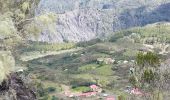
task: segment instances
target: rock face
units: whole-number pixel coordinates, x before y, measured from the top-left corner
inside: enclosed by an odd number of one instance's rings
[[[53,42],[57,42],[74,41],[72,42],[87,41],[96,38],[103,38],[116,31],[136,26],[142,26],[144,25],[162,21],[170,21],[170,0],[117,0],[41,0],[38,7],[36,11],[36,15],[45,14],[43,13],[50,12],[57,13],[58,17],[58,21],[56,23],[55,32],[51,33],[48,31],[43,31],[39,39],[41,41]]]
[[[19,75],[18,73],[11,73],[6,80],[3,81],[0,85],[0,99],[3,100],[37,100],[36,98],[36,94],[35,89],[31,88],[33,87],[30,88],[30,86],[24,83],[22,79]]]

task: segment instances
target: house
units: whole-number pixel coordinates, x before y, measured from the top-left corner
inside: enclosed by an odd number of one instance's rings
[[[110,58],[98,58],[97,61],[98,64],[102,64],[103,63],[108,64],[112,64],[116,61],[114,59]]]
[[[90,88],[94,91],[98,91],[99,87],[96,85],[91,85]]]
[[[72,93],[68,91],[65,91],[65,95],[71,98],[74,97],[88,97],[95,96],[103,90],[98,86],[94,84],[89,86],[90,87],[92,91],[83,93],[84,92],[80,93],[81,92],[77,93]]]
[[[95,85],[91,85],[90,87],[92,90],[92,91],[100,93],[102,92],[102,88],[98,87],[100,86]]]
[[[126,60],[122,62],[125,64],[127,64],[129,62]]]
[[[112,64],[116,61],[114,59],[110,58],[106,58],[105,61],[106,64]]]
[[[104,62],[104,58],[97,58],[97,62],[98,64],[102,64]]]
[[[106,97],[110,94],[105,94],[107,93],[101,95],[104,97]]]
[[[139,95],[143,95],[143,94],[139,88],[133,88],[130,93],[130,94]]]

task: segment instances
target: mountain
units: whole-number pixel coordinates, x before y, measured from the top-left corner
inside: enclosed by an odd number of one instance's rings
[[[170,0],[157,0],[155,3],[155,0],[100,0],[40,0],[40,2],[36,11],[35,12],[37,16],[48,12],[52,12],[57,14],[58,16],[55,28],[55,31],[51,32],[47,30],[41,33],[40,37],[39,38],[40,41],[53,42],[72,42],[87,41],[96,38],[103,38],[116,31],[118,31],[122,29],[125,29],[136,26],[142,26],[153,23],[159,22],[170,21]]]

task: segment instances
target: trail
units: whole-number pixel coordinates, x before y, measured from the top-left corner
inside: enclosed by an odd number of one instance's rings
[[[47,51],[46,53],[34,52],[35,53],[32,52],[25,54],[22,55],[21,53],[20,60],[23,61],[29,61],[44,57],[49,56],[62,54],[67,53],[74,52],[84,49],[82,48],[76,48],[67,50],[55,51]]]

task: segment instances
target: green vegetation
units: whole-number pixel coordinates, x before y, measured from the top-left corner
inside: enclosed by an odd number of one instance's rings
[[[113,75],[113,71],[111,70],[112,66],[110,65],[103,65],[105,66],[101,66],[94,70],[98,76],[99,75],[106,76]]]
[[[1,50],[0,55],[0,72],[1,70],[0,75],[0,83],[5,79],[7,78],[7,74],[8,75],[13,71],[15,71],[15,61],[11,53],[12,52],[4,52],[6,51],[2,52]]]
[[[113,71],[111,70],[112,66],[110,65],[105,65],[91,64],[87,64],[89,65],[81,66],[79,69],[79,71],[84,72],[89,72],[90,74],[90,72],[97,75],[108,76],[113,74]]]
[[[135,72],[131,74],[130,78],[129,80],[132,85],[136,87],[140,87],[142,89],[146,92],[150,92],[151,98],[150,96],[146,97],[150,99],[148,100],[163,100],[163,95],[161,94],[165,91],[163,91],[163,86],[168,83],[165,82],[166,78],[165,80],[163,73],[164,75],[164,72],[161,72],[160,65],[160,60],[158,56],[158,55],[155,54],[151,52],[147,52],[147,53],[140,52],[140,54],[139,52],[136,58],[137,64],[135,67]]]
[[[17,66],[28,67],[27,71],[21,71],[21,83],[25,85],[29,89],[28,85],[30,81],[36,81],[30,84],[36,87],[37,98],[40,100],[61,100],[58,96],[68,90],[62,87],[65,85],[71,88],[72,92],[88,92],[92,90],[88,87],[92,84],[96,84],[105,90],[119,95],[117,100],[125,100],[127,96],[122,93],[125,87],[130,85],[141,88],[141,90],[151,94],[150,100],[163,100],[164,93],[170,94],[165,90],[165,86],[169,85],[169,76],[168,67],[164,69],[161,61],[165,59],[169,59],[170,44],[170,25],[167,23],[158,23],[141,27],[133,28],[117,32],[107,40],[96,39],[85,42],[73,43],[65,42],[67,43],[54,43],[38,42],[28,41],[28,38],[33,37],[35,41],[39,35],[44,29],[48,29],[50,33],[54,33],[55,26],[53,23],[57,21],[57,15],[50,12],[42,15],[34,16],[34,11],[38,4],[39,0],[17,0],[0,0],[0,51],[0,84],[3,83],[0,89],[3,93],[0,94],[5,94],[4,92],[11,91],[4,96],[9,97],[9,95],[14,89],[6,85],[10,84],[5,79],[10,81],[10,74],[18,71]],[[104,59],[105,58],[110,58],[116,61],[114,63],[107,64],[105,63],[97,63],[98,58]],[[132,66],[134,69],[134,74],[132,71],[129,76],[129,70]],[[26,73],[30,78],[24,78]],[[34,78],[30,75],[36,76]],[[21,93],[15,93],[14,90],[15,95]],[[164,51],[165,53],[159,53]],[[26,95],[21,97],[27,97]],[[160,54],[160,56],[156,53]]]
[[[159,67],[160,62],[159,58],[156,54],[149,52],[145,54],[141,52],[137,55],[136,62],[137,60],[137,65],[140,67],[135,69],[138,71],[134,74],[134,78],[135,76],[137,80],[137,82],[140,81],[143,87],[145,83],[150,84],[148,85],[152,85],[152,83],[155,83],[157,77],[160,77],[157,75],[162,75],[158,73],[159,71],[157,70],[160,70],[156,68]],[[136,76],[137,74],[138,78]],[[139,80],[141,79],[142,81]]]
[[[40,82],[42,81],[33,80],[36,82],[34,86],[37,88],[37,97],[42,100],[46,100],[50,99],[51,100],[53,97],[54,100],[57,99],[57,100],[59,99],[55,96],[52,95],[61,91],[61,87],[57,85],[57,84],[52,82],[46,81]]]
[[[126,96],[122,94],[123,95],[118,96],[118,100],[126,100]]]
[[[64,50],[71,49],[76,47],[75,44],[76,43],[44,43],[34,42],[30,42],[31,45],[28,47],[29,48],[25,50],[29,51],[27,50],[30,49],[30,51],[55,51]]]
[[[122,54],[126,57],[135,58],[136,55],[138,51],[136,50],[128,49]]]
[[[91,88],[89,87],[83,86],[79,86],[81,87],[72,88],[73,91],[80,92],[87,92],[91,91]]]
[[[51,100],[60,100],[56,97],[54,96],[53,95]]]
[[[56,88],[54,87],[48,87],[47,90],[48,93],[51,93],[56,92]]]
[[[137,54],[136,60],[138,65],[142,67],[156,67],[160,64],[160,60],[158,56],[159,55],[154,54],[156,53],[148,52],[145,54],[141,52]]]
[[[170,29],[169,31],[170,25],[167,23],[155,23],[157,24],[148,25],[144,27],[139,27],[133,28],[118,32],[114,35],[110,39],[111,42],[115,42],[120,39],[126,36],[128,36],[132,38],[137,43],[141,43],[145,42],[148,43],[152,43],[153,40],[153,42],[155,41],[163,43],[165,42],[170,43],[170,34],[169,36],[170,31]]]
[[[99,43],[103,41],[99,39],[93,39],[93,40],[82,42],[77,43],[77,46],[82,47],[86,47],[94,45],[97,43]]]
[[[15,67],[15,60],[19,60],[17,58],[19,57],[18,48],[23,47],[27,41],[29,37],[34,37],[36,38],[43,29],[47,27],[48,29],[49,24],[53,23],[56,19],[56,14],[50,13],[44,15],[34,16],[34,11],[39,1],[40,0],[18,0],[20,1],[12,0],[0,0],[0,38],[0,50],[6,52],[6,51],[11,53],[11,57],[3,58],[0,60],[1,64],[1,70],[4,70],[4,72],[2,72],[0,82],[5,78],[11,73],[15,73],[17,71],[12,68],[13,67]],[[40,24],[45,21],[46,21],[46,24],[38,25]],[[5,75],[3,74],[5,71]],[[0,55],[3,56],[3,54]],[[7,60],[8,60],[10,61],[6,61]]]
[[[159,82],[156,80],[160,78],[154,76],[157,76],[157,70],[159,70],[160,61],[160,57],[155,53],[150,52],[146,53],[140,53],[138,52],[146,48],[143,44],[146,38],[151,37],[151,35],[142,36],[142,33],[138,34],[137,31],[134,35],[135,30],[140,30],[148,31],[144,29],[148,27],[147,25],[146,27],[129,29],[129,31],[126,30],[121,32],[115,41],[104,41],[97,43],[96,41],[84,42],[76,44],[72,43],[55,44],[43,43],[35,43],[35,42],[26,48],[22,49],[21,47],[22,54],[29,54],[25,56],[29,56],[30,54],[29,52],[38,52],[42,53],[47,52],[59,51],[67,49],[69,50],[72,48],[82,47],[82,49],[75,51],[67,52],[55,55],[56,54],[43,57],[40,57],[31,61],[31,60],[27,62],[32,70],[29,72],[36,74],[41,81],[44,82],[45,88],[45,92],[48,87],[52,87],[56,88],[56,91],[51,93],[57,94],[59,90],[63,90],[54,85],[50,85],[51,83],[64,84],[68,86],[72,87],[71,91],[80,92],[85,92],[89,91],[88,86],[93,83],[99,85],[102,89],[113,92],[118,95],[120,99],[124,98],[123,94],[124,94],[123,90],[125,86],[130,85],[137,87],[141,87],[142,91],[147,91],[155,89],[152,91],[160,90],[152,88],[154,85],[150,83]],[[113,58],[116,62],[112,64],[103,64],[97,63],[97,58]],[[129,76],[129,71],[130,67],[134,67],[134,65],[136,70],[135,74]],[[126,94],[127,98],[132,95]],[[49,94],[51,99],[53,97]],[[118,33],[114,34],[118,36]],[[152,49],[153,52],[156,49]],[[147,52],[147,50],[143,52]]]
[[[94,64],[90,64],[83,66],[79,67],[79,71],[84,72],[91,71],[89,70],[94,70],[100,65]]]

